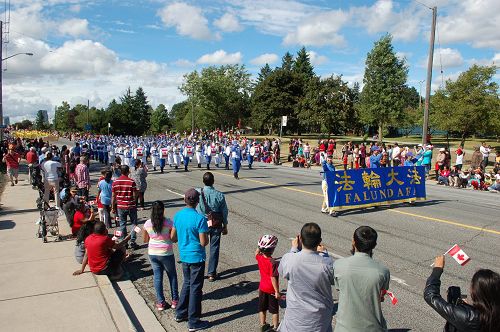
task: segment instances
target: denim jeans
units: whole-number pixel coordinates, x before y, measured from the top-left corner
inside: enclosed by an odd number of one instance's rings
[[[176,264],[174,255],[160,256],[153,255],[149,255],[150,262],[153,270],[154,276],[153,280],[156,293],[157,303],[165,303],[165,298],[163,292],[163,273],[166,272],[169,280],[171,295],[172,300],[178,301],[179,297],[178,290],[178,284],[175,264]]]
[[[136,208],[132,208],[130,209],[117,209],[118,216],[120,221],[120,230],[122,233],[120,240],[121,239],[125,238],[127,234],[127,230],[126,226],[127,222],[127,216],[129,216],[131,224],[133,225],[133,227],[137,226],[137,210]],[[136,232],[132,230],[131,233],[131,242],[135,244],[136,236]]]
[[[201,316],[202,308],[202,290],[204,282],[204,278],[205,262],[195,263],[183,263],[182,264],[183,275],[184,279],[178,305],[176,311],[176,316],[180,318],[188,318],[188,328],[194,328],[198,327]]]
[[[216,272],[219,260],[220,242],[222,229],[213,229],[211,228],[209,232],[210,244],[209,260],[208,267],[208,276],[216,276]]]

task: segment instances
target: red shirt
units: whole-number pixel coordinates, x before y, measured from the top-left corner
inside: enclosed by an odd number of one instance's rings
[[[112,193],[115,195],[118,209],[123,209],[128,210],[126,209],[136,208],[134,196],[137,189],[135,182],[130,178],[128,176],[122,175],[112,183]]]
[[[256,255],[256,259],[258,263],[259,270],[261,278],[260,280],[259,289],[263,292],[270,294],[274,294],[275,290],[272,284],[271,277],[279,277],[278,268],[278,263],[271,257],[267,257],[261,254]]]
[[[35,151],[29,151],[26,155],[26,159],[28,163],[29,164],[33,164],[38,162],[38,157]]]
[[[82,221],[85,219],[85,216],[83,212],[76,210],[74,216],[72,230],[72,234],[76,235],[81,227],[82,227],[83,223]]]
[[[5,160],[8,168],[18,169],[19,167],[19,154],[15,152],[11,152],[13,153],[7,153],[5,156]]]
[[[96,273],[100,272],[105,268],[110,257],[112,253],[112,249],[115,244],[113,240],[106,235],[98,234],[90,234],[85,240],[85,247],[87,252],[88,262],[89,267],[91,272]]]

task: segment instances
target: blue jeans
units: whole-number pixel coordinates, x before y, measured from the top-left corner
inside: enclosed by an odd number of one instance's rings
[[[153,255],[149,255],[150,261],[153,271],[154,275],[153,279],[156,293],[157,303],[165,303],[165,298],[163,292],[163,273],[166,272],[169,280],[171,295],[172,300],[178,301],[179,297],[178,290],[178,285],[174,255],[160,256]]]
[[[184,279],[178,305],[176,311],[176,316],[180,318],[188,318],[188,328],[194,328],[198,327],[201,316],[202,308],[202,291],[204,279],[205,262],[195,263],[183,263],[182,264],[183,275]]]
[[[248,159],[248,163],[250,169],[251,168],[253,163],[254,157],[249,154],[247,158]]]
[[[219,260],[220,242],[222,229],[212,229],[212,227],[209,231],[210,245],[209,259],[208,270],[208,276],[216,277],[216,272]]]
[[[241,165],[241,160],[238,158],[231,158],[232,165],[233,171],[235,174],[239,172]]]
[[[131,223],[133,227],[137,226],[137,210],[136,208],[132,208],[130,209],[117,209],[118,216],[120,221],[120,230],[122,233],[120,240],[121,239],[125,238],[127,234],[127,230],[126,226],[127,220],[127,216],[129,216]],[[131,242],[135,244],[136,236],[136,232],[132,230],[131,233]]]

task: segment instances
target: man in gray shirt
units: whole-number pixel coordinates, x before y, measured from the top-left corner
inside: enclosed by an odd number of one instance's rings
[[[373,250],[377,243],[377,232],[372,228],[368,226],[361,226],[355,230],[353,240],[353,256],[336,260],[334,266],[334,275],[335,285],[339,293],[339,305],[336,319],[335,332],[378,332],[387,331],[387,326],[381,310],[381,302],[383,301],[382,290],[389,290],[390,272],[386,267],[372,259]]]
[[[277,331],[301,331],[328,332],[332,331],[333,299],[332,295],[333,275],[333,261],[321,245],[321,228],[315,223],[308,223],[303,226],[299,237],[292,242],[291,252],[284,255],[277,270],[281,276],[288,280],[288,285],[286,299],[286,309],[283,319]],[[298,251],[301,244],[302,250]]]

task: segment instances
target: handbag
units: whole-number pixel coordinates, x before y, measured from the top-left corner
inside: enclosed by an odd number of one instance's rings
[[[208,222],[208,227],[215,229],[222,229],[223,227],[223,216],[221,212],[216,212],[212,210],[211,210],[206,201],[203,189],[201,189],[201,194],[203,202],[207,216]]]

